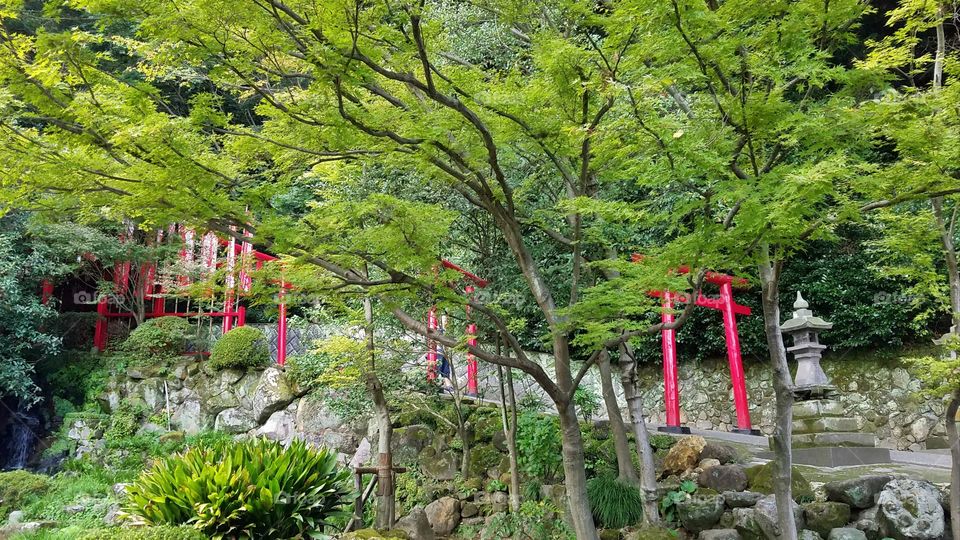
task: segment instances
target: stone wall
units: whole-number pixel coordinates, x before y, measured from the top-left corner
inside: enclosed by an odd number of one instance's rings
[[[860,430],[875,431],[879,446],[903,450],[947,448],[943,416],[946,406],[943,400],[920,396],[921,385],[905,366],[894,361],[870,360],[830,359],[829,352],[821,364],[839,391],[846,415],[856,417]],[[736,421],[727,362],[723,360],[681,363],[679,368],[681,411],[681,421],[690,427],[729,431]],[[768,435],[772,433],[774,420],[774,400],[771,371],[765,363],[751,362],[744,366],[753,427]],[[645,410],[651,423],[661,424],[665,422],[662,379],[662,364],[642,366],[641,373]]]
[[[368,418],[342,419],[324,406],[321,401],[299,389],[281,368],[273,366],[262,370],[243,372],[235,370],[210,371],[204,362],[185,360],[170,370],[148,367],[128,369],[124,374],[110,378],[107,389],[99,399],[101,407],[107,414],[115,411],[123,401],[141,403],[151,416],[169,416],[169,429],[189,434],[212,429],[238,435],[248,434],[286,441],[295,436],[337,451],[342,462],[349,461],[356,453],[363,439],[370,435]],[[168,426],[146,424],[143,430],[166,431]]]

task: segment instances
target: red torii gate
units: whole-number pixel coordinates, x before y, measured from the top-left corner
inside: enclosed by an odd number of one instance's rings
[[[488,285],[489,281],[478,276],[447,260],[441,260],[442,266],[459,273],[470,282],[464,288],[464,294],[469,298],[475,291],[475,286],[483,288]],[[478,393],[478,365],[473,352],[468,349],[467,354],[467,386],[466,395],[475,397]],[[437,341],[428,338],[427,367],[427,380],[433,382],[437,376]],[[465,307],[467,322],[466,332],[468,337],[467,344],[472,347],[476,346],[477,325],[471,319],[471,308],[468,303]],[[436,331],[440,328],[435,306],[428,311],[427,322],[428,331]],[[452,358],[447,358],[447,362],[452,362]],[[452,384],[457,384],[455,380]]]
[[[203,235],[199,248],[200,264],[210,272],[224,264],[227,269],[225,298],[222,311],[199,311],[194,312],[166,311],[166,300],[162,286],[156,279],[156,265],[144,266],[148,275],[142,289],[134,292],[152,301],[152,310],[144,314],[147,319],[166,316],[185,317],[222,317],[222,333],[246,324],[246,308],[238,301],[241,293],[249,291],[252,284],[251,265],[257,270],[261,270],[265,262],[276,261],[277,257],[253,249],[248,230],[243,232],[244,241],[238,243],[234,236],[225,241],[211,231]],[[133,317],[133,313],[111,310],[108,295],[103,295],[97,302],[97,319],[94,335],[94,347],[101,352],[105,351],[108,341],[108,319]],[[278,347],[277,362],[280,366],[285,364],[287,354],[287,312],[284,297],[289,285],[281,278],[279,285]],[[196,233],[191,229],[171,225],[168,236],[179,235],[184,245],[178,254],[182,262],[193,262],[197,254]],[[115,264],[113,278],[115,290],[123,294],[128,293],[131,267],[129,262]],[[217,252],[220,247],[226,248],[226,260],[219,263]],[[43,292],[44,302],[52,290],[52,284],[45,282]],[[189,277],[177,276],[177,283],[184,285],[189,283]],[[157,237],[158,242],[163,240],[163,231],[159,231]],[[133,234],[125,235],[120,237],[122,241]],[[239,282],[240,294],[235,291]],[[240,259],[239,270],[237,263],[238,255]]]
[[[727,352],[737,420],[737,427],[731,431],[746,434],[754,434],[758,432],[752,428],[736,319],[736,315],[751,315],[751,308],[736,303],[733,296],[733,286],[745,286],[747,280],[716,272],[708,272],[705,276],[705,281],[719,286],[720,293],[718,298],[708,298],[700,292],[695,300],[695,305],[722,311]],[[660,332],[663,356],[664,396],[666,415],[666,426],[660,428],[661,432],[690,433],[689,429],[680,424],[680,402],[677,363],[676,329],[665,329]],[[688,293],[676,293],[669,291],[652,291],[650,295],[661,298],[663,310],[661,317],[663,323],[667,324],[675,322],[675,317],[672,311],[675,303],[688,303],[690,299]],[[679,267],[678,273],[689,273],[689,267]],[[632,258],[636,262],[643,257],[635,253]]]

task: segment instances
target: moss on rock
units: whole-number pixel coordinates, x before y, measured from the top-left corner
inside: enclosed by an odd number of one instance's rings
[[[773,462],[748,468],[744,471],[747,475],[749,490],[766,494],[773,494]],[[814,492],[809,482],[796,466],[792,468],[791,483],[793,499],[799,503],[810,502],[814,500]]]

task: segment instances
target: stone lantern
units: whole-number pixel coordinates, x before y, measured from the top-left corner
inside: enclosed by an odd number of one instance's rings
[[[794,383],[796,392],[816,395],[825,395],[835,390],[828,377],[820,365],[822,353],[827,347],[819,343],[819,331],[831,329],[833,324],[813,315],[807,302],[798,291],[794,307],[793,316],[781,325],[782,334],[791,336],[793,340],[793,346],[786,349],[792,353],[798,362],[798,366]]]
[[[945,357],[952,359],[957,359],[957,352],[954,347],[949,347],[955,341],[959,339],[960,334],[956,325],[950,327],[950,331],[942,336],[938,339],[933,340],[933,343],[939,346],[947,351]]]
[[[848,415],[837,391],[820,365],[822,353],[827,347],[819,343],[819,332],[833,328],[832,324],[813,314],[808,304],[798,291],[792,317],[779,326],[785,336],[792,336],[793,346],[786,348],[797,360],[798,366],[794,383],[795,402],[792,408],[793,421],[791,438],[795,463],[830,467],[890,462],[889,449],[875,448],[876,439],[873,433],[864,430],[865,425],[858,418]]]

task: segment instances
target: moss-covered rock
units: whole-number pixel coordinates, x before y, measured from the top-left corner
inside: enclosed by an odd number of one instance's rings
[[[469,472],[471,477],[482,477],[486,475],[487,470],[498,466],[501,462],[503,455],[491,445],[479,445],[470,448],[469,465]]]
[[[816,532],[826,539],[832,529],[844,527],[850,522],[851,514],[851,510],[849,505],[837,502],[814,502],[803,505],[805,521],[807,528]]]
[[[202,540],[206,537],[199,531],[191,527],[185,526],[178,527],[174,526],[153,526],[149,527],[125,528],[116,527],[93,529],[86,532],[79,536],[77,540]]]
[[[409,540],[409,536],[406,532],[399,530],[394,530],[380,531],[373,529],[363,529],[347,533],[341,536],[341,540],[369,540],[392,539],[398,539]]]
[[[410,465],[416,464],[419,455],[422,450],[430,445],[434,438],[434,431],[428,425],[418,424],[394,429],[391,444],[395,463],[399,464]]]
[[[773,462],[748,468],[744,471],[747,475],[749,490],[766,494],[773,494]],[[793,467],[791,478],[792,494],[795,501],[800,502],[810,502],[814,500],[814,493],[809,482],[797,467]]]
[[[432,446],[424,449],[420,454],[418,459],[420,470],[428,477],[438,481],[452,481],[459,469],[460,459],[456,452],[450,450],[438,451]]]
[[[667,528],[652,526],[645,526],[638,529],[625,531],[623,535],[624,540],[677,540],[677,532]]]
[[[701,496],[694,497],[677,503],[677,509],[679,518],[681,523],[686,530],[692,532],[699,532],[709,529],[718,523],[724,511],[724,498],[719,495],[709,496]]]
[[[599,536],[600,540],[620,540],[620,531],[616,529],[604,529],[599,531]]]
[[[475,437],[476,442],[490,442],[498,433],[502,434],[503,428],[501,418],[497,415],[487,413],[479,416],[473,421]]]

